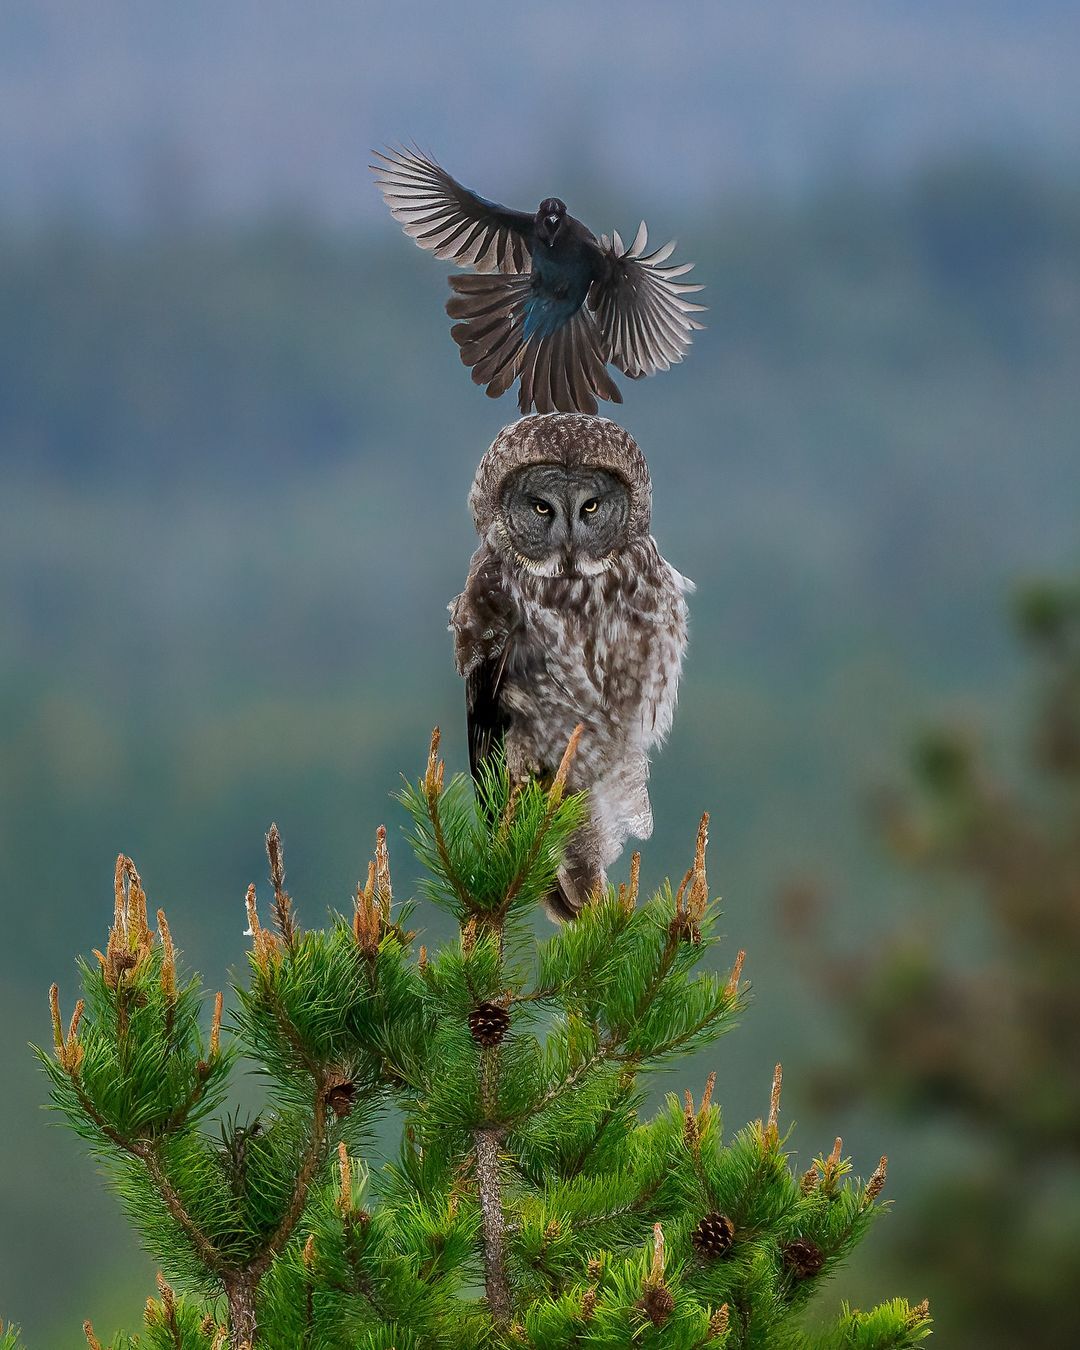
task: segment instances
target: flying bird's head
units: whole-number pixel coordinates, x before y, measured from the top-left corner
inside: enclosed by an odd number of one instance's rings
[[[535,222],[536,235],[541,242],[550,247],[554,244],[562,228],[566,214],[566,205],[558,198],[548,198],[541,202],[536,213]]]

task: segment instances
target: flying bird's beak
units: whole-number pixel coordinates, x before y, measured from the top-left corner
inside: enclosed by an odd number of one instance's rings
[[[560,217],[556,214],[547,214],[538,218],[538,235],[544,243],[550,246],[555,239],[560,223]]]

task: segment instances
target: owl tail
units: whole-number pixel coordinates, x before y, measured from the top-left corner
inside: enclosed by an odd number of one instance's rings
[[[525,338],[525,307],[532,288],[529,275],[451,275],[453,294],[445,306],[450,317],[459,320],[450,331],[459,346],[462,362],[471,368],[473,382],[485,386],[488,397],[501,397],[520,376],[519,411],[597,413],[597,398],[621,403],[621,395],[607,371],[601,350],[600,334],[590,313],[582,307],[551,335]]]
[[[592,899],[606,884],[606,878],[603,872],[598,875],[583,865],[568,861],[558,871],[555,884],[544,900],[544,908],[549,917],[556,922],[567,922],[575,919]]]

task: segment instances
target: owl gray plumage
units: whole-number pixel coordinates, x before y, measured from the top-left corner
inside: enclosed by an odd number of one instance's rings
[[[645,840],[653,827],[648,791],[649,753],[670,731],[687,633],[685,594],[693,585],[664,560],[650,534],[651,484],[646,461],[631,435],[608,419],[571,412],[528,416],[503,429],[481,461],[468,500],[481,542],[472,558],[465,589],[449,606],[458,670],[465,679],[472,772],[502,746],[513,781],[553,775],[576,725],[584,729],[570,772],[570,790],[588,790],[589,818],[572,840],[547,909],[555,918],[572,918],[606,879],[606,868],[617,858],[629,835]]]

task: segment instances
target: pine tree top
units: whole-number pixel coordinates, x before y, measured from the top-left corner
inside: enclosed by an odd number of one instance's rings
[[[582,817],[583,799],[565,792],[566,764],[550,784],[511,785],[504,769],[488,769],[477,794],[462,777],[446,781],[435,735],[424,777],[401,792],[415,850],[428,871],[423,894],[457,919],[458,935],[435,953],[417,945],[409,905],[394,899],[385,829],[349,915],[336,915],[326,929],[302,929],[285,884],[284,852],[276,825],[267,833],[273,924],[262,926],[254,886],[248,890],[249,979],[236,987],[226,1027],[218,994],[207,1033],[201,984],[183,971],[163,912],[152,929],[144,884],[130,859],[118,859],[107,948],[81,967],[83,993],[66,1028],[56,985],[51,993],[54,1051],[41,1054],[57,1108],[105,1161],[125,1209],[164,1272],[137,1344],[198,1350],[249,1346],[395,1350],[585,1346],[910,1347],[929,1334],[926,1312],[897,1302],[864,1314],[845,1311],[827,1332],[803,1332],[799,1312],[880,1213],[885,1159],[865,1184],[854,1180],[839,1143],[800,1179],[793,1172],[781,1130],[779,1065],[767,1117],[725,1139],[711,1076],[700,1102],[671,1098],[653,1119],[641,1118],[645,1074],[727,1032],[746,1003],[742,952],[725,975],[710,968],[718,940],[706,872],[707,816],[699,827],[692,864],[680,884],[640,898],[636,856],[628,882],[595,897],[579,918],[538,941],[530,922]],[[267,1106],[252,1120],[221,1113],[238,1056],[251,1059],[267,1081]],[[362,1157],[374,1117],[392,1106],[402,1117],[402,1140],[394,1162],[370,1172]]]

